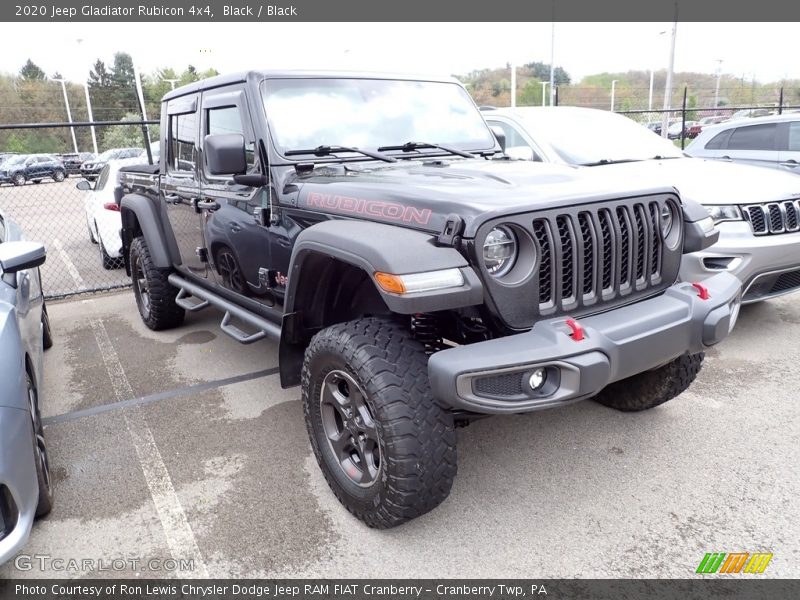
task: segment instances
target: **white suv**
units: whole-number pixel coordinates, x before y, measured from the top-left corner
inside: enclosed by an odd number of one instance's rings
[[[780,115],[743,119],[703,128],[702,132],[686,147],[685,152],[692,157],[717,159],[730,162],[741,162],[800,174],[800,113],[794,112]]]

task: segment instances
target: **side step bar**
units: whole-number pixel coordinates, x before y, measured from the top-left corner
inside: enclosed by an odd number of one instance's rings
[[[281,334],[281,328],[274,323],[250,312],[173,273],[169,275],[168,282],[180,290],[175,302],[187,311],[194,312],[212,305],[225,312],[220,327],[223,331],[238,342],[244,344],[249,344],[267,337],[278,340]],[[254,333],[248,333],[243,331],[231,322],[234,317],[258,330]],[[200,302],[193,302],[188,298],[195,297]]]

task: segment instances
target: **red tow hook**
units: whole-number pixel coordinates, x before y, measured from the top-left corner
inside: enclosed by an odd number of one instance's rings
[[[571,319],[567,319],[565,323],[571,329],[572,333],[569,334],[572,339],[577,342],[584,340],[585,336],[585,331],[581,324],[577,320]]]
[[[698,295],[701,300],[706,300],[710,299],[710,295],[708,289],[703,285],[699,283],[692,283],[691,285],[698,290],[699,294]]]

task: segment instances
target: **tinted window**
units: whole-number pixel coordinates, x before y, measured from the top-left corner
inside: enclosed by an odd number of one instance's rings
[[[727,142],[732,130],[727,130],[719,133],[715,136],[705,145],[705,149],[723,149],[727,148]]]
[[[195,143],[196,113],[188,113],[186,114],[179,114],[170,116],[170,132],[168,166],[170,171],[193,171],[195,166]]]
[[[789,123],[788,148],[789,151],[800,151],[800,121],[794,121]]]
[[[239,107],[234,106],[232,107],[215,108],[207,110],[207,134],[211,135],[224,134],[242,134],[246,142],[245,150],[249,173],[254,165],[254,144],[248,140],[248,136],[245,134]]]
[[[772,123],[740,127],[734,130],[728,143],[728,148],[736,150],[771,150],[775,149],[775,140],[776,124]]]

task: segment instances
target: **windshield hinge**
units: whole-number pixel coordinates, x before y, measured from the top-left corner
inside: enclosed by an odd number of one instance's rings
[[[437,239],[437,245],[454,247],[457,239],[462,233],[464,226],[464,220],[459,216],[451,213],[447,218],[443,228]]]

